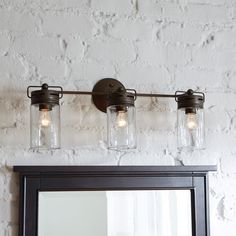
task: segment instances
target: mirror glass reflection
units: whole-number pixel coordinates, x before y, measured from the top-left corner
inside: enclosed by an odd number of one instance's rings
[[[192,236],[191,209],[191,199],[190,190],[140,190],[136,191],[75,191],[39,192],[38,221],[38,236],[131,236]]]

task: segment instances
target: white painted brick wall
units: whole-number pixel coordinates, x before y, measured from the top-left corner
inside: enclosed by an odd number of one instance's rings
[[[0,4],[0,179],[0,236],[17,236],[18,190],[18,178],[12,172],[12,166],[17,164],[74,165],[150,165],[199,164],[218,164],[218,172],[210,175],[211,226],[212,236],[235,235],[236,211],[236,73],[236,5],[233,0],[183,0],[179,1],[159,0],[48,0],[40,1],[2,0]],[[54,152],[32,152],[29,148],[29,110],[30,102],[26,96],[26,86],[31,85],[40,85],[43,81],[53,85],[60,85],[67,89],[78,89],[91,90],[96,81],[107,76],[119,79],[129,88],[135,88],[141,92],[153,92],[172,93],[177,90],[191,88],[206,92],[206,131],[207,147],[205,151],[179,152],[176,147],[176,103],[171,99],[161,99],[139,98],[137,102],[138,146],[137,151],[123,155],[113,152],[108,152],[106,148],[106,116],[95,109],[89,97],[77,96],[67,96],[63,98],[61,110],[62,118],[62,149]]]

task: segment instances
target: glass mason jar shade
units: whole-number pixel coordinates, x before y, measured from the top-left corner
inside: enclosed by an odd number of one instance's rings
[[[136,113],[134,103],[135,97],[134,99],[134,94],[123,91],[124,92],[115,93],[110,96],[109,103],[107,109],[107,134],[108,148],[116,150],[135,149],[136,147]]]
[[[204,99],[204,94],[200,93],[195,93],[191,90],[189,90],[177,98],[178,105],[177,120],[178,146],[179,148],[196,149],[201,149],[205,147],[205,138],[204,115],[204,111],[203,107]]]
[[[178,109],[178,144],[179,148],[185,148],[183,147],[198,149],[204,148],[205,144],[204,121],[204,110],[200,108],[193,109],[187,108],[180,108],[182,109]]]
[[[107,108],[107,126],[108,144],[108,148],[117,150],[132,149],[136,148],[136,116],[135,107],[131,105],[122,106],[118,105],[113,105],[108,107]]]
[[[60,148],[60,115],[59,96],[58,91],[48,90],[48,86],[44,83],[41,90],[36,90],[31,93],[31,119],[30,123],[31,141],[31,149],[55,149]]]
[[[33,104],[35,105],[31,105],[31,148],[53,149],[60,148],[60,106],[58,105],[54,105],[49,108],[45,108],[40,104]]]

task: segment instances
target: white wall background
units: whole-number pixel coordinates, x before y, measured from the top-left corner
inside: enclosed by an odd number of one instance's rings
[[[175,165],[184,164],[218,164],[218,174],[212,174],[210,180],[211,226],[213,236],[234,235],[236,220],[236,78],[236,1],[230,0],[97,0],[0,0],[0,236],[17,236],[18,216],[18,184],[16,175],[12,173],[12,166],[17,164],[84,165]],[[139,98],[136,104],[138,121],[138,149],[132,153],[122,153],[108,152],[105,147],[106,131],[106,116],[95,109],[88,96],[65,96],[62,100],[62,149],[55,152],[36,153],[29,150],[29,112],[30,102],[26,95],[26,86],[31,85],[40,85],[43,81],[53,85],[60,85],[67,90],[91,90],[96,81],[105,77],[113,77],[122,81],[127,88],[135,88],[140,92],[172,93],[179,89],[194,88],[206,93],[206,123],[207,147],[205,151],[191,153],[179,152],[176,147],[176,105],[173,99],[159,99]]]

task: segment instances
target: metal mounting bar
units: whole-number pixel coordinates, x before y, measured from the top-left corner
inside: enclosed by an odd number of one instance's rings
[[[137,93],[136,96],[143,97],[164,97],[171,98],[175,98],[179,95],[171,94],[156,94],[142,93]]]
[[[73,95],[91,95],[94,104],[97,108],[98,109],[103,112],[106,112],[106,109],[108,105],[108,102],[107,97],[112,94],[115,90],[116,89],[109,90],[109,92],[103,92],[106,91],[102,87],[103,91],[97,91],[97,90],[96,86],[95,89],[92,91],[91,92],[87,91],[58,91],[64,95],[66,94]],[[156,94],[140,93],[136,93],[136,91],[134,89],[135,93],[135,101],[137,97],[156,97],[173,98],[178,99],[176,98],[180,95],[174,94]],[[128,91],[132,91],[128,89],[125,89],[125,91],[130,92]],[[107,81],[102,81],[105,82]]]
[[[136,91],[134,90],[128,89],[127,90],[121,82],[115,79],[111,78],[106,78],[99,80],[94,86],[92,91],[61,91],[58,93],[73,95],[91,95],[92,97],[93,104],[101,111],[105,113],[110,100],[107,98],[113,94],[120,93],[125,93],[123,92],[129,93],[134,95],[134,100],[138,97],[136,96],[143,97],[160,97],[175,98],[176,100],[176,94],[156,94],[140,93],[136,93]]]
[[[106,78],[98,81],[95,85],[92,91],[61,91],[58,93],[73,95],[92,95],[93,99],[96,105],[97,97],[96,99],[97,94],[99,96],[98,99],[102,99],[101,98],[100,96],[104,96],[103,100],[108,98],[105,97],[119,90],[128,91],[126,92],[131,91],[130,89],[126,89],[123,84],[119,81],[115,79],[111,78]],[[135,97],[160,97],[175,98],[179,96],[176,94],[160,94],[152,93],[154,94],[148,93],[136,93],[136,90],[135,93]],[[105,102],[104,100],[103,103]]]
[[[63,91],[60,93],[71,95],[105,95],[109,93],[97,92],[82,91]]]
[[[108,95],[111,93],[97,92],[81,91],[59,91],[59,93],[73,95]],[[140,93],[136,93],[136,96],[139,97],[160,97],[175,98],[179,96],[180,95],[170,94],[158,94]],[[127,90],[129,90],[128,88]]]

